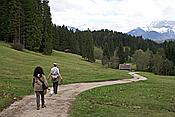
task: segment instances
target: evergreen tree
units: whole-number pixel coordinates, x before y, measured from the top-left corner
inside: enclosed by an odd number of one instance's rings
[[[78,37],[77,33],[72,30],[71,29],[71,33],[70,37],[71,35],[70,40],[70,48],[72,53],[78,54],[80,51],[78,39]]]
[[[128,61],[128,60],[130,56],[130,47],[124,47],[124,60],[125,62]]]
[[[146,69],[144,70],[152,72],[153,71],[153,68],[154,66],[153,66],[153,61],[152,58],[153,58],[153,52],[150,50],[149,49],[146,50],[146,52],[145,52],[145,59],[144,60],[145,60],[145,64],[146,64]],[[146,60],[145,59],[146,59]]]
[[[75,40],[75,43],[74,41],[75,44],[73,44],[75,51],[77,54],[80,54],[80,49],[79,38],[78,40],[79,36],[78,33],[75,32],[74,36]]]
[[[164,45],[164,47],[166,58],[167,58],[174,63],[175,66],[175,41],[168,41],[170,42],[165,41],[163,45]]]
[[[8,1],[6,0],[0,0],[0,15],[1,13],[0,20],[0,40],[2,41],[6,41],[7,40],[7,36],[8,28],[7,29],[8,23]]]
[[[95,62],[94,53],[94,47],[93,38],[91,33],[89,30],[87,31],[82,32],[82,40],[83,38],[82,43],[82,58],[86,59],[91,62]]]
[[[110,59],[110,51],[107,43],[105,43],[103,47],[103,55],[105,58],[106,56],[109,61]]]
[[[40,52],[43,52],[45,54],[51,54],[52,52],[52,46],[53,34],[53,30],[52,26],[53,27],[51,19],[50,7],[48,5],[49,1],[47,0],[43,0],[42,7],[42,19],[43,23],[42,21],[43,26],[42,33],[42,37],[40,49]]]
[[[60,32],[59,37],[60,35],[59,49],[62,51],[64,51],[70,47],[68,46],[69,44],[68,45],[69,41],[68,43],[69,38],[68,40],[69,36],[68,32],[69,34],[69,32],[66,26],[63,25],[60,30]]]
[[[22,35],[22,31],[21,29],[23,21],[23,12],[22,5],[20,1],[21,0],[9,0],[8,5],[8,26],[7,24],[8,28],[8,32],[7,36],[8,34],[7,41],[9,42],[13,42],[13,46],[15,49],[19,49],[19,50],[23,49],[23,38],[21,37]]]
[[[59,26],[53,25],[53,44],[52,42],[53,46],[53,49],[58,50],[59,50],[60,37],[59,33],[60,35],[60,30],[61,28]]]
[[[79,54],[80,55],[82,56],[83,50],[84,46],[83,48],[84,44],[84,39],[83,32],[79,31],[76,31],[78,43],[79,43],[79,51],[80,49]]]
[[[117,51],[117,55],[119,58],[120,64],[123,64],[125,61],[124,55],[125,57],[123,45],[120,43],[118,48]]]
[[[42,31],[41,33],[42,29],[42,14],[41,1],[39,0],[24,0],[26,1],[21,0],[23,5],[25,18],[24,25],[24,32],[25,44],[25,48],[31,50],[35,51],[39,51],[40,45],[41,45]]]
[[[106,42],[103,47],[103,52],[102,61],[102,65],[105,65],[109,63],[110,59],[110,55],[109,48],[107,42]],[[108,64],[108,66],[109,66],[109,65]]]

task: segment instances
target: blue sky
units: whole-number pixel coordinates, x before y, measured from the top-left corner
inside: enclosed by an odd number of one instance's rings
[[[76,27],[80,27],[80,28],[84,26],[89,28],[93,30],[94,29],[106,29],[113,30],[121,32],[127,32],[135,28],[139,27],[143,27],[150,24],[153,21],[166,20],[170,20],[175,21],[175,0],[49,0],[49,4],[51,8],[52,20],[54,24],[61,25],[65,24],[64,25]]]

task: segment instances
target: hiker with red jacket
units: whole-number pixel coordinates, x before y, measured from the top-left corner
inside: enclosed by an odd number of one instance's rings
[[[51,69],[49,76],[49,78],[51,78],[53,84],[52,87],[53,85],[54,94],[57,94],[58,87],[58,83],[60,79],[61,81],[63,79],[60,73],[60,72],[59,68],[58,68],[56,63],[53,63],[53,67]]]

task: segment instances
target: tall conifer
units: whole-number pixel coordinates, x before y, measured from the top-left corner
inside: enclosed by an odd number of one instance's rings
[[[42,3],[42,22],[43,26],[42,33],[42,39],[40,48],[41,49],[39,50],[45,54],[51,54],[52,52],[52,45],[53,35],[52,31],[53,33],[53,27],[52,29],[53,25],[51,19],[50,7],[48,5],[49,1],[47,0],[43,0]]]

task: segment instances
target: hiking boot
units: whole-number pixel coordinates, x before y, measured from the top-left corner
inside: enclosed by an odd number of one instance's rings
[[[42,108],[46,107],[45,103],[43,106],[42,104]]]

